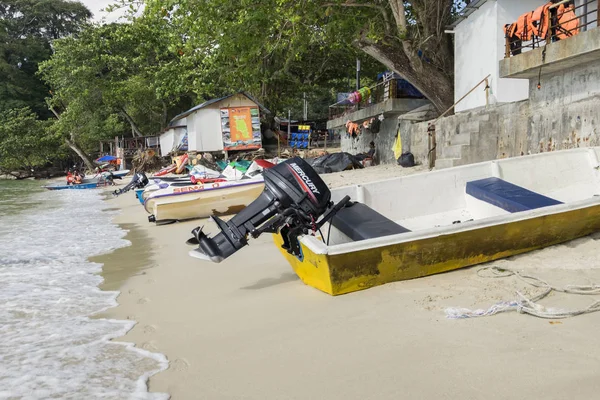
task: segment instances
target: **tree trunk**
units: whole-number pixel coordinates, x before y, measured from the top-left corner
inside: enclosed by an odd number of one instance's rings
[[[354,43],[358,48],[401,76],[414,86],[426,97],[430,100],[438,111],[442,113],[452,106],[454,99],[453,83],[449,77],[433,65],[416,57],[409,58],[403,45],[396,40],[389,38],[384,42],[374,42],[365,38],[361,38]]]
[[[89,157],[73,140],[70,140],[65,138],[65,141],[68,146],[83,160],[86,166],[90,171],[94,171],[95,167],[95,166],[93,162]]]
[[[87,168],[91,171],[95,171],[95,166],[93,162],[85,152],[76,144],[74,134],[72,131],[70,134],[70,139],[65,138],[65,142],[84,162]],[[60,120],[60,114],[50,105],[48,105],[49,110],[53,113],[58,120]]]
[[[167,119],[168,115],[168,109],[167,104],[163,101],[161,101],[162,105],[162,112],[161,127],[161,131],[163,130],[167,127],[168,123]]]
[[[126,109],[122,108],[121,107],[120,112],[130,125],[131,125],[133,136],[143,137],[144,135],[139,129],[132,118],[129,115],[125,110]]]

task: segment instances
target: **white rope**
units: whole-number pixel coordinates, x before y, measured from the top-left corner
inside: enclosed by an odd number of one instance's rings
[[[477,276],[489,278],[503,278],[514,276],[526,283],[532,286],[546,289],[542,293],[536,296],[529,298],[516,290],[519,299],[511,301],[507,301],[496,303],[486,310],[481,309],[473,310],[462,308],[448,308],[445,310],[447,318],[454,319],[458,319],[478,317],[494,315],[502,312],[515,311],[532,315],[540,318],[555,319],[559,319],[566,318],[593,312],[600,311],[600,300],[595,301],[586,308],[573,310],[565,310],[545,307],[537,302],[547,296],[553,291],[571,294],[586,295],[600,295],[600,285],[568,285],[563,288],[556,287],[539,278],[523,274],[517,271],[511,269],[494,266],[489,266],[478,269]],[[487,275],[481,274],[488,271]]]

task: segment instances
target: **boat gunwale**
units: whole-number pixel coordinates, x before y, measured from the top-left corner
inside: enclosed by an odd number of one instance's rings
[[[600,206],[600,196],[595,198],[580,200],[579,201],[514,213],[484,218],[474,221],[469,221],[458,224],[449,225],[408,232],[359,241],[328,246],[313,236],[306,235],[300,238],[301,242],[316,254],[331,255],[336,255],[382,247],[414,241],[426,239],[468,231],[486,228],[491,226],[507,224],[542,217],[550,215],[554,215],[596,206]]]

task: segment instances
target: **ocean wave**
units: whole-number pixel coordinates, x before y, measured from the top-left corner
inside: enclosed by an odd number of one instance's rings
[[[102,210],[103,204],[100,195],[94,191],[64,191],[31,194],[27,201],[36,205],[25,212],[0,216],[0,366],[0,398],[19,398],[42,399],[46,398],[166,399],[168,394],[148,393],[146,383],[151,375],[166,368],[168,364],[163,355],[136,348],[131,344],[114,342],[110,339],[122,336],[134,326],[135,322],[89,318],[95,314],[117,305],[116,298],[118,292],[101,291],[98,287],[102,280],[100,264],[89,262],[88,257],[105,253],[131,244],[123,238],[126,232],[110,222],[111,212]]]

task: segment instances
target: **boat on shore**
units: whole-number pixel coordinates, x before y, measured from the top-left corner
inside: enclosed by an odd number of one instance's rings
[[[305,283],[332,295],[348,293],[387,283],[426,276],[504,258],[568,241],[600,231],[600,148],[588,148],[545,153],[486,162],[332,190],[332,200],[336,201],[347,195],[360,202],[358,209],[346,208],[322,229],[326,236],[322,239],[305,234],[300,240],[303,258],[281,251],[298,275]],[[282,237],[275,234],[275,241],[281,249]]]
[[[172,183],[166,187],[148,192],[145,190],[142,194],[146,211],[151,214],[148,218],[150,222],[162,223],[208,217],[214,214],[220,215],[233,214],[245,207],[257,198],[263,190],[264,184],[261,176],[251,179],[245,179],[234,181],[226,181],[207,183],[185,184],[178,182]]]
[[[600,231],[600,147],[551,152],[492,161],[339,188],[331,190],[331,201],[344,205],[322,226],[320,231],[291,235],[288,227],[282,227],[274,233],[274,240],[286,259],[303,282],[331,295],[345,294],[392,282],[422,277],[496,260],[565,242]],[[218,262],[244,246],[244,238],[236,239],[228,230],[231,222],[216,221],[223,232],[211,240],[198,229],[189,244],[201,242],[200,248],[189,253],[194,257]],[[311,176],[311,185],[320,190],[319,204],[329,199],[323,182],[305,169],[303,176]],[[228,246],[223,236],[235,244],[235,249]],[[262,209],[258,201],[250,207]]]
[[[68,189],[73,190],[90,189],[94,189],[100,186],[98,182],[87,182],[89,183],[73,184],[68,185],[66,184],[56,184],[46,185],[42,187],[45,188],[49,190],[66,190]]]

